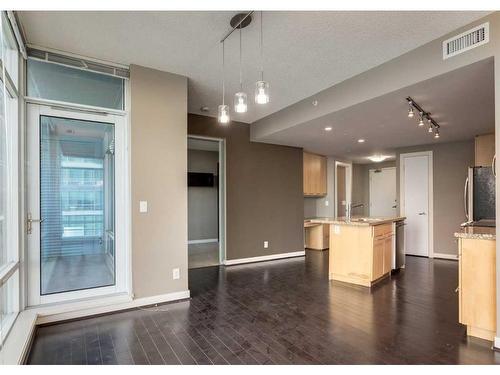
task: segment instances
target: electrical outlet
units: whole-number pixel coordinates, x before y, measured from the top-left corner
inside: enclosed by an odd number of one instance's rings
[[[327,199],[325,202],[325,206],[329,206],[329,202]]]
[[[264,248],[266,248],[266,250],[269,246],[269,242],[268,241],[264,241]]]
[[[174,268],[172,271],[172,276],[174,280],[179,279],[180,277],[180,272],[179,268]]]
[[[140,201],[139,208],[140,213],[147,213],[148,211],[148,202],[146,201]]]

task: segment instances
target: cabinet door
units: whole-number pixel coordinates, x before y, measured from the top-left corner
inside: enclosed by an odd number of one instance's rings
[[[493,159],[495,152],[495,134],[487,134],[485,135],[476,136],[475,141],[475,166],[491,167]]]
[[[390,235],[384,239],[384,259],[383,274],[387,274],[391,271],[392,261],[392,253],[393,237],[394,236]]]
[[[322,196],[327,194],[327,161],[326,157],[320,155],[319,160],[319,177],[318,175],[319,181],[319,192]]]
[[[495,331],[496,327],[496,307],[495,303],[496,295],[496,242],[489,240],[467,239],[461,239],[461,252],[459,260],[460,276],[460,301],[461,306],[460,311],[460,321],[464,324],[490,331]]]
[[[310,158],[311,154],[304,152],[303,155],[303,191],[304,195],[310,195],[311,193],[311,165],[310,167],[311,162]]]
[[[384,273],[384,247],[385,242],[383,238],[374,238],[373,243],[373,264],[372,281],[377,279],[381,277]]]

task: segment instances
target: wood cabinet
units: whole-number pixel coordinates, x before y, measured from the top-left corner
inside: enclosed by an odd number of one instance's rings
[[[331,279],[370,287],[391,273],[394,235],[394,223],[388,223],[386,224],[365,226],[353,225],[338,225],[332,224],[330,230],[329,277]]]
[[[492,341],[495,337],[496,329],[496,241],[492,240],[460,238],[459,241],[459,323],[467,325],[467,335],[473,336]]]
[[[305,248],[315,250],[324,250],[329,248],[329,230],[330,224],[307,224],[307,222],[304,226],[305,230]]]
[[[323,196],[327,194],[327,162],[326,157],[320,155],[304,152],[303,155],[303,188],[304,196]]]
[[[492,165],[493,158],[495,154],[495,134],[486,134],[484,135],[480,135],[475,137],[475,166],[491,167]]]

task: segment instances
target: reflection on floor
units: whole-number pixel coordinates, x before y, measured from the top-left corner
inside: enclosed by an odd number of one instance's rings
[[[114,266],[110,257],[106,254],[94,254],[90,255],[81,255],[54,257],[42,260],[42,293],[46,294],[83,289],[112,285],[114,284]]]
[[[305,257],[226,267],[208,267],[189,271],[189,287],[192,298],[188,301],[162,305],[155,308],[133,310],[94,318],[38,328],[28,362],[36,364],[238,364],[500,364],[500,353],[492,351],[490,342],[466,337],[464,326],[458,324],[458,298],[455,290],[458,280],[458,263],[454,261],[407,257],[407,268],[371,289],[328,281],[328,252],[308,251]]]
[[[210,242],[212,243],[190,244],[188,246],[188,265],[189,269],[213,266],[219,265],[219,242]]]

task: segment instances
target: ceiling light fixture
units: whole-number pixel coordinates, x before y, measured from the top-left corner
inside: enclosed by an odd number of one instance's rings
[[[323,129],[326,131],[331,131],[332,129],[332,127],[330,126],[328,126]]]
[[[240,91],[235,94],[234,99],[234,108],[235,112],[240,113],[247,113],[247,94],[243,92],[242,73],[242,31],[240,26],[239,31],[239,75]]]
[[[431,117],[429,112],[424,111],[420,105],[414,101],[411,97],[407,97],[406,99],[410,107],[408,111],[408,117],[413,118],[414,110],[418,111],[419,115],[419,119],[418,126],[421,127],[425,126],[424,119],[426,119],[428,124],[428,133],[435,133],[435,138],[439,138],[439,133],[440,125]]]
[[[260,80],[256,82],[255,95],[255,103],[260,104],[266,104],[270,101],[269,92],[269,83],[264,80],[263,57],[263,13],[261,10],[260,15],[260,59],[261,65],[260,74],[261,72]]]
[[[365,141],[365,139],[358,139],[358,143],[364,143]]]
[[[222,104],[218,106],[218,122],[221,124],[228,124],[230,121],[229,106],[225,104],[225,45],[223,40],[222,45]]]
[[[381,162],[389,158],[389,156],[381,155],[372,155],[374,156],[370,156],[367,158],[373,162]]]

